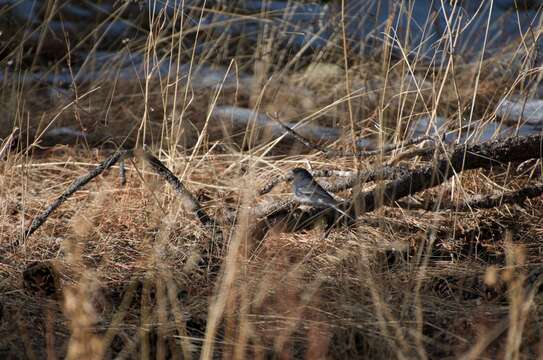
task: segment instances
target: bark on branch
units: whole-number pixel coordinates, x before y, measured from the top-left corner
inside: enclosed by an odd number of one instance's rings
[[[375,190],[361,193],[354,198],[353,205],[359,215],[374,210],[384,205],[389,205],[402,198],[439,185],[449,179],[455,174],[463,171],[481,168],[488,168],[498,165],[503,165],[510,162],[519,162],[542,157],[543,135],[534,135],[536,136],[511,138],[492,141],[482,144],[457,146],[450,155],[438,159],[434,164],[412,171],[396,180],[379,187]]]
[[[175,192],[180,196],[183,206],[186,211],[194,214],[203,226],[214,233],[216,241],[222,242],[222,233],[219,225],[217,221],[209,216],[201,206],[198,200],[186,188],[180,180],[158,159],[146,151],[144,154],[145,159],[157,174],[162,177],[173,187]]]
[[[175,191],[181,198],[183,206],[185,210],[194,214],[205,228],[212,232],[212,238],[222,244],[223,236],[216,220],[210,217],[203,209],[196,198],[188,191],[180,180],[159,160],[145,151],[144,158],[158,175],[164,178],[173,187]],[[25,240],[35,232],[48,218],[53,212],[78,190],[116,163],[134,155],[133,150],[118,150],[112,155],[89,172],[89,173],[78,178],[51,204],[40,214],[34,218],[31,224],[25,232],[22,239],[18,239],[20,243]]]
[[[386,205],[390,205],[406,196],[415,194],[424,190],[440,185],[454,175],[463,171],[502,165],[512,162],[519,162],[542,157],[543,149],[543,134],[526,137],[515,137],[497,140],[475,145],[459,145],[452,152],[437,159],[432,164],[413,170],[407,170],[397,179],[378,186],[373,190],[355,194],[350,203],[352,218],[356,217]],[[273,209],[273,217],[277,218],[279,213],[285,215],[292,211],[292,204],[287,202],[285,206],[280,207],[269,205],[269,209]],[[299,222],[306,223],[322,210],[314,209],[304,214],[305,221],[299,218]],[[353,181],[340,187],[344,188],[353,187],[357,183]],[[263,216],[264,214],[254,214]]]
[[[352,188],[355,184],[359,184],[379,180],[391,180],[399,177],[407,172],[407,168],[399,166],[384,166],[382,167],[361,172],[347,171],[340,171],[323,169],[311,171],[313,177],[333,177],[331,176],[341,177],[342,179],[331,184],[322,183],[323,188],[330,192],[336,192]],[[259,195],[263,195],[268,193],[281,182],[292,180],[292,173],[285,174],[287,175],[274,178],[264,185],[258,192]]]
[[[483,195],[478,195],[471,197],[464,201],[459,203],[441,200],[442,201],[435,201],[431,199],[425,199],[422,203],[405,203],[401,200],[397,202],[400,207],[413,210],[420,209],[430,211],[447,211],[464,212],[479,209],[489,209],[508,204],[517,204],[521,205],[525,200],[537,197],[543,195],[543,184],[539,183],[533,185],[529,185],[514,191],[509,191],[497,194]]]
[[[47,219],[51,214],[54,211],[68,199],[72,195],[78,190],[106,170],[125,157],[132,156],[132,151],[128,150],[119,150],[92,170],[87,174],[78,178],[51,204],[47,208],[44,212],[34,218],[31,224],[25,232],[22,241],[23,241],[35,232]]]

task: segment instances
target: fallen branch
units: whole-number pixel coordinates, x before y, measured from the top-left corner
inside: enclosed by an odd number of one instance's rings
[[[175,192],[180,196],[184,209],[188,212],[193,213],[204,227],[212,231],[215,235],[219,237],[219,241],[223,239],[221,231],[217,221],[209,216],[203,209],[197,199],[190,193],[179,179],[158,159],[149,153],[144,151],[144,158],[158,175],[162,177],[173,187]]]
[[[203,209],[195,197],[189,192],[178,178],[159,160],[149,153],[145,152],[144,157],[156,173],[172,185],[176,193],[181,197],[183,206],[185,210],[194,214],[205,228],[211,230],[214,235],[212,238],[219,241],[223,239],[222,233],[218,225],[217,221],[210,217]],[[125,158],[133,156],[133,150],[119,150],[112,155],[93,169],[87,174],[76,179],[63,194],[58,197],[44,212],[34,218],[31,224],[25,232],[22,241],[26,240],[30,236],[42,225],[43,225],[50,215],[72,195],[96,177],[119,161],[123,161]],[[125,178],[122,175],[121,179]]]
[[[511,138],[492,141],[482,144],[456,147],[450,156],[446,156],[439,159],[433,164],[410,172],[399,179],[386,184],[372,191],[360,193],[354,200],[354,204],[359,214],[374,210],[384,205],[390,205],[395,201],[402,198],[441,184],[450,178],[455,174],[463,171],[481,168],[489,168],[496,165],[501,165],[511,162],[518,162],[541,157],[543,136],[537,135],[528,137]]]
[[[543,194],[543,184],[537,184],[532,186],[528,186],[521,189],[496,195],[480,196],[456,207],[457,211],[465,211],[469,209],[487,209],[496,207],[505,204],[522,204],[527,199],[538,197]]]
[[[330,192],[337,192],[349,189],[356,185],[381,180],[390,180],[395,179],[403,175],[408,171],[407,168],[398,166],[384,166],[379,168],[361,172],[360,173],[352,172],[329,170],[316,170],[311,172],[314,177],[325,177],[338,176],[343,178],[333,183],[322,183],[321,186],[326,190]],[[258,194],[263,195],[270,192],[280,182],[292,180],[292,174],[288,173],[287,175],[275,178],[268,182],[259,190]],[[255,211],[255,216],[262,216],[266,215],[266,207],[258,207]],[[274,208],[278,205],[269,205],[270,209]]]
[[[321,183],[322,188],[330,192],[337,192],[349,189],[360,184],[381,180],[389,180],[397,178],[407,173],[409,169],[402,167],[397,167],[385,166],[380,168],[370,170],[358,173],[354,172],[343,172],[331,170],[320,170],[312,171],[312,176],[317,177],[339,176],[343,176],[342,180],[332,183]],[[296,207],[297,202],[292,199],[284,200],[266,203],[258,206],[253,209],[253,215],[256,217],[267,217],[289,213]],[[284,176],[274,179],[264,186],[260,191],[261,195],[272,190],[270,189],[281,181],[292,181],[292,176],[290,173]],[[228,218],[231,220],[235,217],[234,214]]]
[[[87,174],[78,178],[66,189],[64,193],[57,198],[51,205],[49,205],[45,211],[33,219],[32,223],[25,232],[22,241],[26,240],[31,235],[45,222],[50,215],[72,195],[81,188],[103,172],[125,157],[132,156],[132,151],[128,150],[118,150],[112,155]]]
[[[525,200],[537,197],[543,195],[543,184],[537,184],[535,185],[527,186],[518,190],[506,192],[498,194],[486,195],[481,195],[475,196],[468,200],[461,203],[443,202],[438,202],[426,200],[421,204],[400,204],[403,208],[416,209],[421,209],[431,211],[444,211],[449,210],[459,212],[463,212],[478,209],[489,209],[508,204],[522,204]]]
[[[257,216],[261,216],[261,214],[266,214],[266,217],[270,217],[276,213],[290,212],[299,204],[295,200],[291,199],[286,200],[278,201],[264,204],[258,206],[253,209],[253,215]]]
[[[374,169],[352,174],[352,175],[325,188],[328,192],[334,192],[343,191],[368,182],[373,182],[381,180],[392,180],[405,175],[409,171],[406,167],[400,166],[384,166]]]
[[[460,145],[455,148],[450,155],[443,156],[430,165],[414,170],[408,170],[396,180],[381,185],[370,191],[362,192],[356,195],[351,204],[353,218],[387,205],[391,205],[398,200],[406,196],[415,194],[424,190],[440,185],[454,175],[463,171],[502,165],[511,162],[520,162],[541,157],[543,149],[543,134],[526,137],[515,137],[497,140],[475,145]],[[273,207],[274,214],[284,211],[289,211],[288,207],[279,208]],[[318,210],[314,209],[303,216],[312,218]],[[344,185],[354,186],[356,183]]]

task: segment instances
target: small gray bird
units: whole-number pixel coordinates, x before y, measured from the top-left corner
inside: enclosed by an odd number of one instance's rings
[[[336,200],[314,180],[313,176],[306,170],[302,168],[294,168],[292,171],[293,176],[292,189],[296,200],[302,204],[306,205],[310,205],[317,208],[332,208],[344,215],[350,218],[352,217],[347,214],[338,208],[339,202]]]

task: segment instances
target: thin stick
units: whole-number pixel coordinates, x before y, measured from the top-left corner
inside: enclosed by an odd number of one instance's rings
[[[311,142],[307,139],[299,134],[291,128],[283,123],[275,116],[269,116],[278,123],[286,132],[290,134],[297,140],[306,146],[313,149],[321,152],[327,155],[329,154],[330,150],[327,149],[319,146]]]
[[[386,144],[382,147],[378,149],[353,152],[348,152],[332,150],[316,145],[304,137],[299,134],[294,130],[283,123],[276,117],[272,117],[285,131],[293,136],[297,140],[308,147],[323,153],[324,155],[329,156],[347,157],[349,156],[364,157],[376,155],[382,153],[388,153],[403,147],[414,145],[426,141],[430,141],[435,142],[436,140],[434,137],[426,135],[417,137],[413,139],[403,141],[399,143],[390,144]]]
[[[76,179],[63,194],[58,197],[43,213],[34,218],[31,224],[25,232],[23,242],[31,235],[47,220],[49,216],[73,194],[107,169],[126,158],[133,155],[132,150],[119,150],[92,170],[87,174]],[[194,213],[199,220],[205,227],[213,229],[217,236],[222,240],[222,233],[217,226],[217,222],[208,215],[203,209],[195,197],[189,192],[178,178],[158,159],[145,151],[144,156],[155,172],[172,185],[177,194],[181,196],[184,208],[188,211]],[[121,174],[123,168],[121,165]]]
[[[51,205],[49,205],[45,211],[33,219],[32,223],[25,232],[22,241],[26,240],[31,235],[46,221],[49,216],[73,194],[107,169],[112,166],[121,159],[132,155],[132,151],[126,150],[118,150],[106,160],[102,162],[87,174],[78,178],[66,189],[64,193],[57,198]]]
[[[197,199],[192,194],[174,174],[158,159],[146,151],[144,154],[144,158],[158,175],[162,177],[173,187],[175,192],[180,196],[183,206],[186,211],[193,213],[204,227],[212,230],[219,239],[217,240],[222,240],[223,236],[217,221],[209,216],[203,209]]]
[[[380,154],[381,152],[388,153],[401,148],[421,143],[425,141],[430,141],[435,142],[436,140],[433,136],[424,135],[412,139],[403,141],[399,143],[390,144],[386,144],[381,148],[373,150],[361,151],[354,154],[358,157],[370,156]]]
[[[543,136],[539,135],[525,137],[512,137],[505,139],[500,139],[476,145],[458,145],[451,154],[440,158],[430,165],[412,171],[396,180],[374,190],[359,194],[354,201],[361,213],[372,211],[385,205],[389,205],[402,198],[439,185],[449,179],[455,174],[468,170],[496,166],[511,162],[524,161],[533,158],[540,158],[542,154],[541,145],[543,141]]]

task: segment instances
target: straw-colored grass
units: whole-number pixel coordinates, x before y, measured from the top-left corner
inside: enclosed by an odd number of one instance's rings
[[[402,151],[385,156],[328,158],[295,142],[237,129],[228,138],[210,114],[217,105],[235,105],[273,114],[285,119],[341,128],[344,135],[329,147],[350,150],[355,137],[370,136],[379,144],[404,140],[409,127],[422,116],[446,118],[450,130],[471,120],[496,121],[494,108],[508,93],[528,97],[536,69],[526,59],[536,50],[525,43],[513,44],[496,57],[466,64],[451,56],[444,64],[428,64],[403,49],[405,57],[391,58],[385,47],[380,58],[360,58],[343,49],[342,31],[327,47],[314,54],[291,53],[274,43],[274,32],[260,39],[256,48],[247,48],[246,41],[217,35],[196,25],[203,9],[187,8],[169,20],[179,26],[168,26],[160,15],[152,20],[148,36],[130,40],[121,51],[142,55],[150,65],[157,59],[171,59],[168,75],[113,81],[106,72],[115,69],[115,63],[104,65],[102,77],[80,86],[74,82],[68,97],[50,97],[38,83],[23,84],[17,76],[4,81],[0,90],[3,140],[19,128],[19,151],[10,151],[0,166],[0,353],[5,358],[270,358],[414,358],[513,359],[543,357],[537,271],[541,268],[542,199],[536,198],[491,209],[464,212],[413,210],[391,205],[363,215],[351,227],[339,226],[326,235],[325,223],[292,233],[277,225],[262,233],[250,211],[256,204],[290,197],[290,185],[282,183],[267,195],[257,197],[257,190],[271,179],[296,166],[340,170],[368,169],[379,166]],[[217,244],[191,213],[185,211],[175,193],[138,158],[127,162],[127,184],[121,187],[116,166],[101,175],[62,205],[40,229],[19,246],[16,241],[35,217],[75,180],[109,155],[113,146],[142,148],[145,143],[183,182],[208,212],[221,223],[225,243]],[[472,196],[522,188],[541,175],[538,166],[522,174],[507,164],[488,171],[463,172],[437,187],[416,195],[420,199],[464,201]],[[198,77],[177,72],[178,64],[208,64],[235,74],[250,73],[251,87],[220,81],[217,87],[195,87]],[[35,262],[57,269],[59,289],[50,297],[30,286],[24,273]],[[88,132],[87,140],[64,146],[47,136],[47,130],[63,126]],[[24,45],[11,45],[14,74],[23,74],[28,60]],[[86,50],[90,60],[97,54],[90,37],[81,37],[63,45]],[[67,59],[43,66],[38,53],[31,71],[59,71]],[[202,266],[201,255],[207,249],[219,260],[220,270]],[[411,158],[401,163],[413,168],[429,159]],[[193,44],[208,41],[210,49],[196,53]],[[214,11],[230,15],[227,9],[218,7]],[[338,194],[349,199],[350,191]]]

